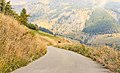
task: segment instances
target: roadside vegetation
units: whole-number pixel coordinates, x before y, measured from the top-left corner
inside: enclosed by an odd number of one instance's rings
[[[95,47],[89,47],[82,44],[63,44],[65,45],[61,44],[57,44],[59,45],[56,45],[56,47],[62,48],[66,50],[69,50],[75,52],[79,54],[81,54],[92,59],[93,60],[98,62],[99,63],[100,63],[107,68],[116,73],[120,73],[120,51],[114,49],[106,46],[97,48]]]
[[[45,33],[41,31],[32,30],[23,25],[20,24],[19,21],[15,20],[13,17],[4,15],[5,14],[0,14],[0,53],[1,51],[0,56],[0,73],[7,73],[12,71],[23,66],[25,66],[29,63],[39,58],[45,54],[46,54],[47,50],[45,49],[47,49],[47,45],[57,45],[58,41],[60,41],[60,43],[69,43],[71,42],[63,38],[59,37],[46,33]]]
[[[57,37],[53,35],[48,34],[41,31],[39,31],[39,29],[37,25],[36,24],[28,23],[28,17],[31,15],[28,15],[26,9],[23,8],[23,9],[20,14],[17,14],[14,10],[13,12],[12,7],[8,1],[6,4],[5,0],[0,0],[0,53],[0,73],[8,73],[18,68],[25,66],[29,63],[39,58],[45,54],[46,54],[47,50],[47,45],[56,45],[58,41],[62,41],[61,43],[68,42],[70,41],[66,41],[68,40],[58,37]]]
[[[31,15],[27,14],[27,13],[26,9],[22,8],[24,9],[18,15],[14,10],[13,12],[12,7],[8,1],[6,4],[5,0],[1,0],[0,3],[0,53],[0,73],[8,73],[16,69],[26,65],[31,62],[44,55],[47,51],[47,45],[56,45],[57,47],[72,51],[77,52],[75,53],[81,54],[94,60],[102,64],[107,68],[108,68],[112,71],[118,73],[120,73],[120,52],[117,50],[113,49],[109,47],[101,47],[97,48],[93,47],[89,47],[81,44],[74,44],[68,40],[64,38],[63,38],[39,31],[39,29],[37,25],[30,23],[28,23],[28,17]]]
[[[12,71],[22,66],[24,66],[43,55],[46,53],[46,43],[45,45],[43,40],[42,42],[42,38],[38,38],[40,37],[36,34],[31,32],[33,31],[31,30],[26,27],[22,25],[20,25],[20,23],[11,17],[10,16],[6,16],[2,14],[0,14],[0,53],[1,51],[0,56],[0,73],[7,73]]]
[[[0,73],[7,73],[12,71],[16,69],[26,65],[36,59],[40,57],[46,53],[47,51],[46,52],[46,47],[47,47],[45,43],[44,42],[46,41],[42,41],[42,38],[41,38],[36,34],[32,32],[35,31],[30,29],[34,29],[30,27],[31,23],[28,27],[28,23],[29,24],[27,19],[29,15],[27,13],[25,9],[22,10],[19,16],[15,11],[12,10],[12,5],[11,7],[10,2],[11,1],[7,2],[4,0],[0,0],[0,53],[1,51],[0,56]],[[38,29],[34,28],[36,31],[38,31],[36,30]],[[36,26],[31,26],[34,27]]]

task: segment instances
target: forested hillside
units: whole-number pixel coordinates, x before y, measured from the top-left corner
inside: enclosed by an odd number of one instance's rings
[[[89,20],[86,22],[86,26],[83,31],[83,32],[93,35],[102,34],[106,34],[119,33],[120,31],[120,25],[118,25],[117,21],[108,13],[103,9],[95,9],[97,10],[93,11],[92,15],[91,15]]]

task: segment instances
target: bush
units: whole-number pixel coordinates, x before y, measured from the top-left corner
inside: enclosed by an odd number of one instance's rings
[[[39,30],[39,28],[37,24],[34,24],[30,23],[26,26],[29,28],[33,30]]]

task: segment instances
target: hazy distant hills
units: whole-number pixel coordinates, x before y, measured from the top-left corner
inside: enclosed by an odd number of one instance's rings
[[[84,26],[85,26],[85,22],[89,19],[89,16],[91,12],[89,8],[92,6],[92,2],[87,0],[55,0],[51,1],[47,4],[38,0],[39,1],[31,1],[24,5],[22,6],[26,8],[28,12],[31,16],[29,20],[31,20],[29,21],[37,24],[43,27],[51,30],[56,33],[61,34],[69,34],[69,33],[83,30]],[[14,6],[17,11],[18,9],[18,7],[16,6]],[[44,24],[49,24],[45,26]]]
[[[91,16],[91,14],[94,15],[95,15],[95,13],[93,14],[92,13],[94,10],[94,2],[91,0],[48,0],[44,1],[38,0],[36,1],[32,0],[26,3],[27,4],[19,5],[14,5],[14,7],[16,11],[20,11],[23,7],[27,9],[28,12],[31,16],[29,20],[31,22],[38,24],[38,25],[51,30],[56,33],[61,34],[69,34],[69,33],[82,31],[85,27],[85,25]],[[106,2],[105,8],[109,9],[108,12],[109,12],[108,16],[111,15],[114,19],[118,20],[118,22],[120,21],[119,10],[119,6],[120,6],[118,2],[117,3],[115,2],[108,2],[107,4]],[[103,3],[101,2],[100,4],[102,5]]]
[[[118,10],[116,9],[120,9],[120,2],[110,2],[106,4],[106,8],[114,9]]]
[[[27,9],[28,13],[31,15],[29,19],[30,22],[37,24],[42,27],[48,29],[54,33],[55,34],[63,35],[64,36],[79,40],[80,41],[83,43],[93,43],[91,42],[92,40],[93,42],[97,35],[102,35],[109,34],[120,33],[120,2],[115,2],[118,0],[114,0],[114,2],[106,2],[104,2],[108,0],[101,0],[103,1],[95,0],[99,2],[95,4],[94,0],[46,0],[38,0],[36,1],[32,0],[22,5],[14,5],[13,7],[18,13],[23,7]]]
[[[91,35],[103,34],[107,34],[118,33],[120,32],[120,26],[114,18],[114,17],[109,14],[107,10],[103,9],[95,9],[97,10],[93,11],[92,16],[91,14],[90,19],[86,22],[86,26],[83,31],[83,32],[88,33]]]

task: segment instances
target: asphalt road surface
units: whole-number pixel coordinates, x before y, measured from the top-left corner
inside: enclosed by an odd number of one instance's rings
[[[68,51],[61,49],[56,48],[51,46],[49,46],[48,49],[48,51],[46,55],[35,61],[25,67],[20,68],[13,72],[11,73],[110,73],[109,70],[105,69],[104,67],[88,58],[85,57],[79,54],[73,53],[75,52]]]

